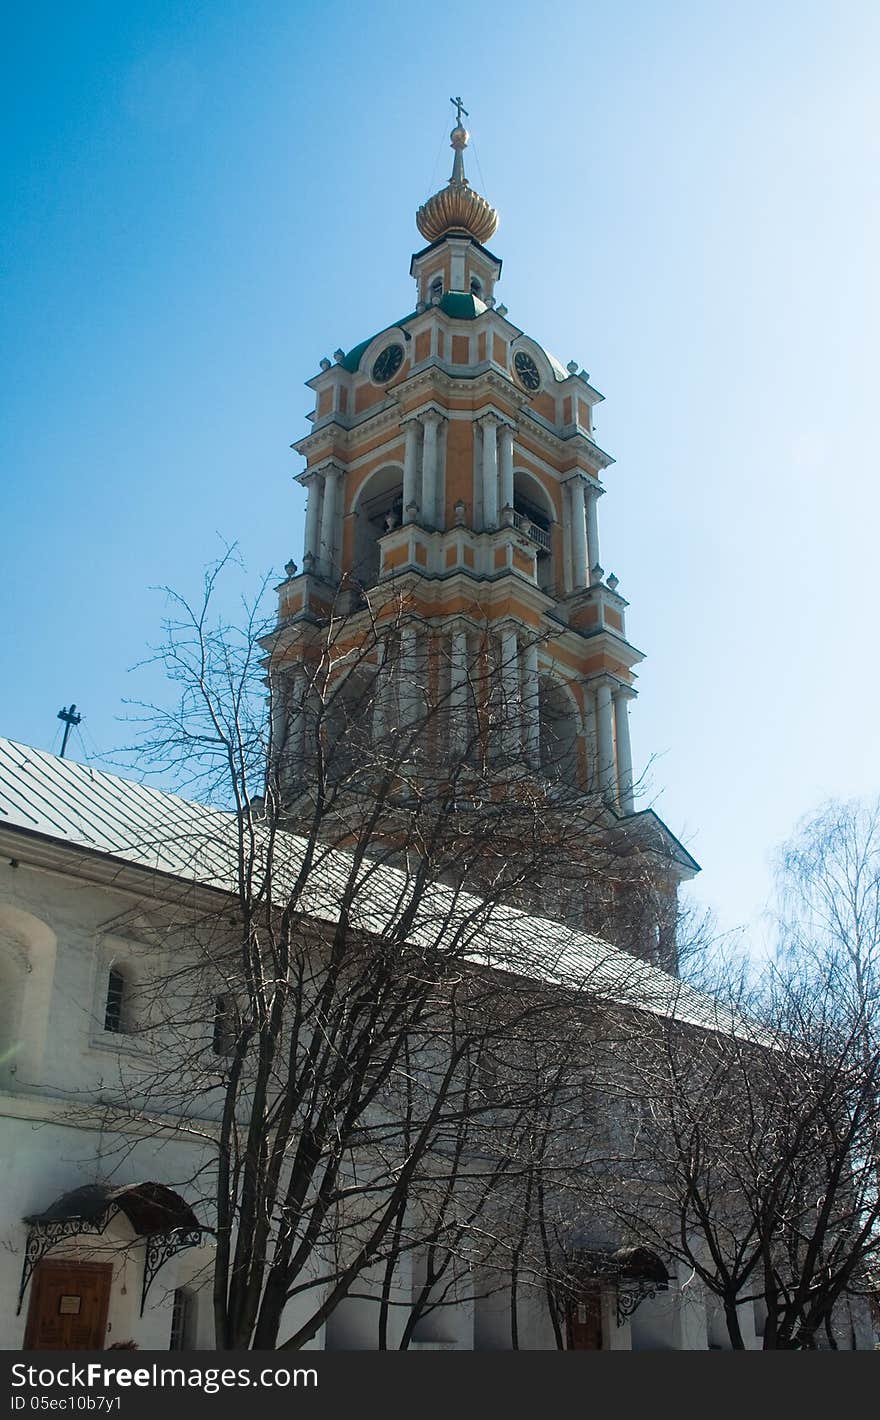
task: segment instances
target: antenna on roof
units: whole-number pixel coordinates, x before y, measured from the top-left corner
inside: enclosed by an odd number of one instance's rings
[[[64,706],[58,713],[57,718],[65,722],[65,728],[60,753],[60,757],[64,757],[70,731],[72,727],[79,725],[82,719],[82,715],[76,713],[76,707],[75,703],[71,703],[69,710]]]

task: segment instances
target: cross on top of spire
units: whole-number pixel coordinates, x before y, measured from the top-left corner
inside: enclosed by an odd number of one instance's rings
[[[494,234],[498,224],[498,215],[485,198],[473,191],[465,174],[464,155],[470,136],[462,121],[469,113],[459,96],[449,99],[456,111],[456,125],[450,133],[450,145],[454,151],[453,167],[447,186],[431,197],[417,210],[416,223],[420,233],[431,243],[448,234],[468,235],[481,244]]]

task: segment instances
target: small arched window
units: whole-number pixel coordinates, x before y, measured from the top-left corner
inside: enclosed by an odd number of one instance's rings
[[[483,293],[483,288],[482,283],[478,277],[472,275],[470,282],[470,292],[472,296],[482,299]]]
[[[438,276],[432,280],[429,289],[429,295],[431,300],[439,300],[443,294],[443,284],[442,277]]]
[[[214,1054],[220,1056],[228,1055],[232,1052],[234,1044],[234,1028],[232,1010],[229,997],[222,995],[215,997],[214,1004],[213,1037],[212,1046]]]
[[[115,968],[111,968],[108,974],[108,978],[105,1008],[104,1029],[109,1032],[120,1033],[124,1030],[125,978],[122,972]]]
[[[178,1288],[174,1290],[169,1350],[192,1350],[195,1327],[195,1314],[196,1298],[188,1288]]]

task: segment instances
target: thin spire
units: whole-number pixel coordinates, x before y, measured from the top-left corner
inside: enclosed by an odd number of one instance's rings
[[[456,109],[456,125],[450,134],[451,144],[455,152],[452,174],[450,180],[450,184],[462,186],[468,185],[468,181],[465,175],[463,153],[468,143],[470,135],[462,123],[462,115],[469,116],[468,112],[464,107],[461,97],[449,99]]]
[[[431,197],[417,210],[416,222],[419,232],[431,243],[448,234],[468,235],[482,244],[493,235],[498,226],[498,215],[486,199],[472,189],[465,175],[463,153],[468,144],[470,136],[462,121],[469,114],[460,97],[449,99],[456,112],[456,124],[449,137],[455,154],[452,173],[447,185]]]

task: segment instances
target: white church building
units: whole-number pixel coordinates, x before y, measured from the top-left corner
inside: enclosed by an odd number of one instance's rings
[[[194,879],[216,895],[217,866],[195,861],[192,843],[217,840],[217,811],[10,741],[0,742],[0,1347],[98,1348],[132,1340],[141,1348],[213,1349],[210,1268],[213,1238],[198,1188],[187,1194],[207,1155],[188,1127],[182,1136],[171,1118],[144,1138],[101,1120],[102,1099],[112,1097],[139,1044],[128,1014],[130,994],[153,944],[149,921],[192,898]],[[686,1272],[666,1258],[661,1282],[618,1282],[602,1288],[600,1308],[577,1345],[610,1349],[725,1349],[730,1346],[720,1310]],[[410,1344],[412,1349],[506,1349],[511,1345],[504,1287],[462,1298]],[[656,1010],[668,1008],[699,1023],[702,1001],[659,967],[639,962],[634,987],[633,958],[603,943],[603,972],[620,962],[623,980]],[[311,1344],[326,1349],[373,1349],[376,1344],[376,1302],[362,1296],[341,1304]],[[537,1298],[523,1310],[520,1347],[541,1349],[555,1346],[545,1309]],[[754,1306],[741,1308],[745,1344],[760,1347]],[[860,1348],[874,1345],[866,1315],[847,1323]],[[552,934],[555,923],[522,917],[532,934]],[[597,947],[586,934],[579,944],[586,957]]]
[[[101,1100],[114,1098],[123,1071],[140,1048],[128,1004],[152,941],[149,920],[165,903],[177,909],[206,869],[193,863],[192,845],[199,837],[216,842],[215,811],[13,742],[0,740],[0,1170],[0,1347],[98,1347],[132,1339],[142,1348],[213,1348],[210,1220],[196,1213],[180,1181],[196,1177],[206,1155],[172,1125],[141,1138],[120,1132],[118,1120],[102,1128]],[[628,1316],[618,1314],[618,1293],[605,1289],[597,1344],[609,1349],[655,1346],[696,1350],[725,1343],[722,1320],[715,1325],[697,1288],[682,1290],[671,1262],[669,1282]],[[500,1349],[510,1346],[504,1292],[497,1290],[445,1309],[440,1340],[416,1340],[412,1346]],[[375,1347],[375,1304],[361,1300],[342,1304],[314,1343],[332,1349]],[[638,965],[646,994],[681,1005],[681,984],[646,962]],[[547,1316],[536,1302],[519,1343],[526,1348],[554,1346]],[[604,956],[620,958],[628,982],[634,962],[605,943]],[[533,921],[536,931],[553,925]]]
[[[564,366],[515,324],[494,293],[502,262],[485,245],[497,229],[497,214],[464,177],[465,131],[458,117],[450,182],[418,209],[417,224],[426,245],[412,257],[415,309],[350,350],[325,359],[309,385],[316,399],[309,430],[299,442],[307,507],[302,572],[291,562],[279,591],[278,626],[264,644],[275,704],[296,703],[321,622],[348,587],[351,635],[368,634],[385,588],[406,589],[413,618],[397,645],[404,674],[425,666],[451,707],[450,746],[482,713],[467,700],[480,659],[497,655],[508,705],[516,706],[491,753],[517,757],[537,776],[551,769],[602,802],[614,824],[636,821],[666,851],[660,910],[639,941],[606,940],[584,915],[560,925],[536,903],[517,915],[518,930],[540,942],[565,930],[586,963],[595,960],[637,992],[640,1007],[713,1029],[716,1017],[675,973],[674,917],[677,888],[698,866],[655,815],[636,813],[629,716],[641,654],[628,639],[619,580],[600,565],[597,507],[612,460],[595,439],[593,414],[602,397],[576,361]],[[171,1108],[151,1130],[123,1127],[111,1107],[122,1080],[138,1069],[139,1035],[132,1017],[137,987],[152,975],[154,954],[181,951],[185,904],[234,897],[227,866],[197,846],[227,838],[228,814],[21,744],[0,739],[0,1348],[102,1348],[125,1342],[156,1349],[213,1349],[211,1270],[215,1234],[202,1183],[216,1116],[182,1126]],[[627,1258],[571,1320],[565,1344],[576,1349],[726,1349],[730,1345],[721,1309],[688,1270],[653,1252],[647,1263]],[[475,1284],[414,1332],[410,1349],[504,1350],[512,1345],[504,1280],[492,1288]],[[377,1346],[377,1301],[366,1291],[336,1306],[309,1344],[329,1351]],[[556,1347],[546,1305],[538,1292],[523,1304],[518,1344],[526,1350]],[[868,1319],[860,1313],[843,1326],[841,1345],[873,1345]],[[760,1348],[761,1317],[750,1301],[739,1319],[746,1347]],[[417,1284],[404,1264],[394,1284],[400,1297]],[[380,702],[371,730],[381,734],[390,701]],[[171,916],[177,925],[164,942],[155,926]],[[375,594],[369,621],[358,588]]]

